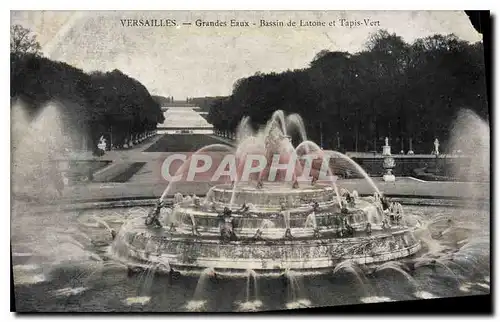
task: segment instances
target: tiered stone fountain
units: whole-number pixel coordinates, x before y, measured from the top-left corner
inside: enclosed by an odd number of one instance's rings
[[[241,180],[241,168],[248,153],[259,153],[269,159],[278,153],[283,160],[292,153],[302,156],[311,154],[324,159],[328,154],[311,141],[307,141],[301,118],[297,114],[285,117],[281,111],[277,111],[264,129],[256,133],[252,132],[248,118],[243,120],[237,132],[238,146],[235,152],[238,162],[238,179],[232,183],[216,185],[209,191],[204,199],[188,197],[176,194],[171,203],[166,197],[173,187],[168,187],[157,206],[145,222],[144,218],[137,218],[122,228],[113,246],[116,255],[130,263],[130,259],[146,267],[161,264],[168,270],[179,270],[202,271],[210,268],[217,272],[233,271],[245,274],[250,270],[260,273],[294,271],[310,272],[331,269],[341,262],[348,260],[361,264],[367,264],[392,260],[412,255],[420,249],[420,242],[413,236],[413,228],[406,226],[401,205],[390,202],[382,196],[372,181],[360,167],[347,157],[337,152],[331,152],[330,155],[343,158],[351,163],[356,171],[360,171],[374,190],[373,196],[358,197],[357,192],[338,189],[336,180],[321,182],[313,175],[310,181],[303,181],[304,164],[297,162],[291,181],[286,181],[278,169],[275,180],[266,180],[267,173],[275,171],[269,166],[246,181]],[[297,129],[303,142],[294,148],[288,136],[291,128]]]

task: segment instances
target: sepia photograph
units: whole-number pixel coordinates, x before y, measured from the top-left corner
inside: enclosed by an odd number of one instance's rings
[[[307,11],[303,10],[261,11],[236,10],[216,11],[63,11],[11,10],[10,15],[10,250],[12,310],[19,313],[118,312],[239,312],[387,312],[490,311],[491,170],[490,123],[492,109],[488,76],[493,68],[489,59],[489,11]]]

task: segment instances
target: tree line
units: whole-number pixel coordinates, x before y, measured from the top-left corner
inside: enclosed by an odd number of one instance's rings
[[[307,68],[276,73],[259,73],[236,81],[231,95],[213,100],[210,105],[207,119],[217,130],[234,132],[242,116],[250,116],[255,129],[264,124],[276,109],[280,109],[288,113],[298,113],[303,117],[308,137],[328,148],[343,151],[380,151],[385,137],[389,137],[394,151],[408,151],[410,138],[415,152],[430,153],[435,137],[445,146],[456,114],[463,108],[472,110],[485,119],[489,118],[486,87],[483,46],[481,42],[469,43],[452,35],[435,35],[418,39],[410,44],[397,35],[382,30],[370,35],[363,50],[354,54],[347,52],[323,50],[316,55]]]
[[[62,116],[68,126],[85,136],[87,144],[85,148],[94,149],[99,139],[103,134],[114,146],[121,146],[133,140],[137,137],[155,129],[157,124],[165,120],[159,103],[153,99],[146,87],[137,80],[128,76],[116,69],[109,72],[96,71],[87,73],[66,63],[52,60],[42,56],[39,44],[29,30],[17,25],[11,28],[11,100],[20,99],[28,108],[29,114],[33,117],[39,112],[41,107],[50,102],[60,103]]]

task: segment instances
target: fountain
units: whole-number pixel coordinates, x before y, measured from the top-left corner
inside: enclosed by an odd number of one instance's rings
[[[175,228],[159,225],[160,208],[168,206],[167,193],[173,191],[170,183],[155,208],[148,216],[145,225],[136,224],[117,235],[127,250],[120,255],[145,264],[154,262],[160,258],[167,258],[171,268],[179,270],[202,272],[228,272],[239,273],[255,282],[254,274],[287,272],[285,276],[293,276],[295,271],[303,273],[329,271],[339,263],[347,261],[357,264],[366,264],[390,261],[414,254],[422,247],[405,220],[395,220],[389,208],[381,205],[386,199],[380,199],[381,194],[375,184],[353,160],[338,152],[324,153],[314,142],[304,141],[294,148],[287,131],[294,128],[303,140],[307,139],[301,118],[296,113],[286,117],[282,111],[276,111],[266,126],[254,133],[248,118],[243,119],[237,129],[237,146],[234,152],[236,160],[236,178],[232,184],[218,184],[211,188],[204,201],[200,201],[196,198],[183,199],[175,194],[175,211],[168,212],[168,222],[175,222]],[[375,198],[359,196],[357,192],[350,192],[343,188],[340,194],[328,157],[342,158],[364,177],[373,189]],[[255,155],[268,162],[256,167],[252,166]],[[182,174],[188,171],[188,160],[175,174]],[[385,155],[390,157],[390,148],[386,139]],[[393,207],[398,209],[398,216],[403,216],[401,207]],[[310,160],[321,161],[320,170],[317,163]]]
[[[257,311],[262,305],[262,301],[259,300],[258,289],[258,278],[256,273],[252,270],[248,270],[248,274],[246,280],[246,293],[245,302],[238,303],[240,311]]]
[[[30,122],[21,115],[22,109],[13,109],[13,185],[15,189],[11,231],[14,282],[21,312],[60,303],[70,310],[88,310],[77,305],[91,294],[94,299],[90,310],[131,310],[193,311],[230,310],[250,311],[374,302],[452,296],[462,293],[489,292],[490,282],[489,231],[489,203],[478,209],[476,203],[489,197],[489,191],[478,185],[477,181],[490,179],[489,126],[474,114],[465,112],[459,116],[451,138],[441,151],[460,150],[471,159],[468,168],[457,163],[453,175],[464,178],[469,200],[468,207],[418,206],[388,200],[362,168],[346,155],[336,151],[325,151],[307,137],[300,117],[276,112],[268,124],[257,132],[252,129],[248,117],[238,128],[236,148],[224,145],[210,145],[196,152],[222,152],[235,155],[236,172],[234,178],[212,186],[204,196],[182,195],[174,182],[166,188],[160,201],[136,200],[126,195],[122,201],[72,203],[71,185],[65,189],[64,200],[47,194],[53,173],[50,165],[54,159],[60,160],[65,148],[75,145],[65,142],[64,127],[57,106],[49,106]],[[335,158],[350,167],[364,180],[365,186],[355,185],[360,191],[344,189],[353,181],[337,180],[332,174],[339,170],[327,158]],[[276,163],[249,170],[245,168],[246,160],[256,154]],[[188,174],[190,157],[176,174]],[[112,307],[108,306],[107,295],[114,299]],[[152,205],[151,211],[145,210],[144,205]],[[290,168],[282,165],[291,160]],[[374,193],[369,197],[366,187]]]

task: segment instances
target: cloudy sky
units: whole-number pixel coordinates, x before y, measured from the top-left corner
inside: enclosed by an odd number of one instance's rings
[[[142,82],[152,94],[173,96],[177,99],[200,96],[228,95],[237,79],[259,72],[281,71],[306,67],[318,51],[325,49],[356,52],[362,49],[369,35],[379,29],[385,29],[403,37],[408,42],[434,34],[455,34],[461,39],[473,42],[481,40],[481,35],[476,32],[465,14],[460,11],[246,11],[171,11],[167,12],[127,11],[118,12],[74,11],[11,11],[11,24],[21,24],[36,33],[45,54],[52,59],[64,61],[86,71],[119,69]],[[178,27],[124,27],[121,19],[175,19]],[[324,21],[328,25],[323,27],[259,27],[261,19],[272,21]],[[249,21],[250,27],[198,27],[193,24],[198,18],[207,21]],[[340,25],[340,19],[360,22],[361,26],[349,28]],[[374,22],[373,26],[364,26],[365,19]],[[336,26],[328,26],[330,21],[336,21]],[[191,26],[181,24],[191,22]]]

